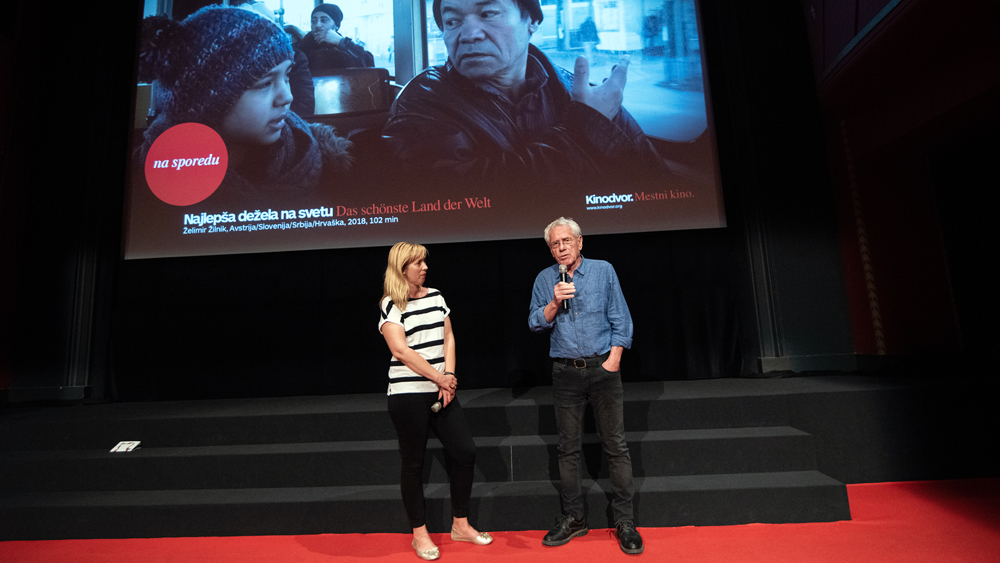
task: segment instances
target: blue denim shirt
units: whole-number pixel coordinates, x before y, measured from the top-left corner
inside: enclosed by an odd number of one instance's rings
[[[550,332],[550,356],[554,358],[580,358],[607,353],[612,346],[631,347],[633,332],[632,320],[615,271],[612,265],[606,261],[582,259],[580,266],[575,270],[572,280],[575,286],[575,296],[570,301],[569,312],[560,308],[553,322],[547,324],[543,311],[545,307],[554,297],[554,287],[559,280],[558,264],[554,265],[540,272],[534,283],[528,320],[530,329],[534,332]]]

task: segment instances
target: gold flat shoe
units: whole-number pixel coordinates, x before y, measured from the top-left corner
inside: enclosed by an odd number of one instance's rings
[[[474,537],[469,537],[458,534],[454,528],[451,530],[451,540],[456,541],[469,542],[474,544],[483,546],[491,544],[493,540],[492,536],[488,533],[484,532]]]
[[[419,550],[417,547],[416,540],[414,539],[411,544],[417,555],[420,558],[427,561],[431,561],[436,560],[440,558],[440,552],[438,547],[436,546],[432,549],[424,551]]]

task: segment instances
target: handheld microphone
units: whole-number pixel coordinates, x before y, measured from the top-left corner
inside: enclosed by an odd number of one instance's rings
[[[437,413],[438,412],[443,408],[443,403],[439,400],[437,401],[431,405],[430,409],[433,413]]]
[[[567,272],[567,266],[563,264],[559,264],[559,269],[560,281],[564,283],[569,283]],[[562,308],[568,311],[570,307],[569,301],[570,300],[566,299],[562,301]]]

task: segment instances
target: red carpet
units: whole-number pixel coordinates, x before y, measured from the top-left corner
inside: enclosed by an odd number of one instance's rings
[[[475,561],[505,563],[551,562],[592,563],[633,558],[682,563],[785,563],[903,563],[1000,562],[1000,479],[848,485],[853,521],[831,523],[669,528],[640,528],[647,546],[643,556],[628,556],[619,551],[608,530],[592,530],[590,534],[555,549],[541,546],[542,531],[494,533],[495,543],[487,548],[452,542],[444,533],[431,535],[441,548],[443,561]],[[289,563],[346,560],[412,563],[419,561],[410,548],[408,534],[330,535],[300,536],[0,542],[0,562],[108,563],[243,562]]]

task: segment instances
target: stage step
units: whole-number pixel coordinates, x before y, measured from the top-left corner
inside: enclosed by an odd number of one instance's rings
[[[386,397],[382,394],[144,403],[126,403],[48,408],[11,408],[0,411],[0,451],[65,450],[109,450],[120,440],[140,440],[148,447],[178,447],[384,440],[395,439],[395,432],[386,410]],[[788,413],[782,394],[742,394],[708,381],[704,382],[669,382],[685,384],[666,387],[664,382],[626,384],[624,415],[626,430],[674,430],[779,426],[788,424]],[[556,433],[550,387],[523,389],[479,389],[462,391],[460,398],[474,436],[550,435]],[[691,388],[691,383],[703,383],[706,389]],[[592,420],[588,417],[588,431],[593,431]]]
[[[396,485],[157,491],[77,492],[41,494],[1,494],[2,539],[103,538],[398,532],[408,531]],[[776,523],[832,521],[850,519],[845,486],[816,471],[637,478],[635,502],[638,526],[726,525],[757,522]],[[559,514],[558,492],[552,480],[475,484],[472,501],[473,522],[483,530],[527,530],[548,529]],[[450,507],[446,483],[429,484],[426,490],[428,525],[432,532],[446,532],[450,527]],[[586,481],[589,526],[596,528],[612,527],[608,513],[609,481]]]
[[[396,440],[169,448],[142,448],[131,452],[117,453],[74,450],[10,452],[0,461],[0,492],[31,492],[256,488],[279,487],[317,487],[337,485],[378,485],[398,483],[400,462]],[[812,435],[787,427],[631,432],[625,434],[631,449],[634,477],[787,471],[816,469]],[[558,480],[556,436],[477,437],[476,482]],[[598,437],[590,433],[584,437],[584,458],[589,464],[584,471],[596,478],[609,476]],[[432,460],[425,482],[447,483],[443,449],[438,441],[431,438],[428,447]]]
[[[398,487],[399,455],[383,394],[366,395],[7,409],[0,414],[0,540],[35,539],[325,533],[330,532],[402,532],[408,529]],[[802,391],[798,382],[733,381],[626,383],[626,429],[637,487],[636,520],[639,526],[718,525],[757,522],[799,522],[850,519],[845,485],[818,472],[815,437],[792,425],[787,398]],[[484,530],[548,529],[559,514],[557,444],[550,388],[465,390],[460,396],[477,443],[473,521]],[[610,527],[607,471],[598,440],[591,427],[583,448],[591,526]],[[426,475],[430,529],[446,532],[450,515],[442,449],[431,439]],[[108,452],[119,440],[142,440],[140,450],[124,453]],[[824,382],[820,390],[838,387]]]

